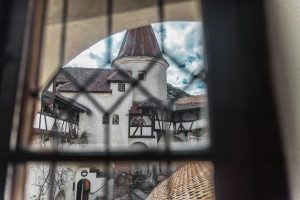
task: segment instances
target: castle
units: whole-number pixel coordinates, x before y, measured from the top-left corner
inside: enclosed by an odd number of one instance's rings
[[[54,135],[59,135],[57,144],[69,143],[80,144],[88,149],[96,151],[102,151],[108,148],[113,151],[129,150],[127,151],[154,149],[164,150],[168,141],[170,150],[184,150],[192,147],[207,146],[207,103],[205,95],[191,96],[187,94],[183,95],[167,83],[166,74],[169,64],[164,58],[150,24],[127,31],[117,57],[113,61],[110,68],[78,68],[66,67],[61,70],[43,91],[41,99],[41,108],[34,121],[33,126],[39,136],[46,142]],[[72,171],[70,181],[65,183],[62,189],[55,191],[55,199],[101,199],[105,192],[103,185],[107,184],[113,188],[114,199],[122,199],[131,198],[135,195],[137,199],[143,199],[147,197],[147,192],[157,184],[160,176],[166,174],[166,169],[160,164],[149,163],[145,164],[120,164],[114,163],[111,167],[115,170],[110,180],[104,173],[104,167],[100,164],[86,166],[79,164],[70,164],[68,168]],[[131,188],[136,188],[135,193]]]

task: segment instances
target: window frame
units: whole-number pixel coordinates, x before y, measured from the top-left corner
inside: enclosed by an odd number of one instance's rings
[[[216,197],[222,199],[271,199],[289,199],[286,178],[285,164],[280,139],[277,115],[272,92],[270,75],[268,69],[269,65],[266,46],[263,1],[254,2],[249,0],[218,2],[207,0],[202,0],[203,22],[206,39],[208,66],[208,89],[210,125],[210,130],[212,137],[213,151],[186,155],[173,155],[166,157],[160,154],[156,155],[147,153],[122,156],[114,154],[110,155],[100,154],[85,155],[61,154],[44,154],[32,153],[20,150],[19,147],[13,148],[9,147],[11,134],[13,127],[13,118],[18,89],[17,85],[25,85],[35,73],[33,69],[26,70],[29,63],[36,61],[31,50],[39,47],[41,28],[25,28],[27,16],[29,9],[29,1],[24,0],[20,2],[0,0],[0,5],[4,5],[4,12],[0,12],[0,17],[5,37],[0,37],[0,48],[5,58],[1,75],[1,108],[0,161],[0,198],[4,197],[8,162],[13,166],[13,171],[16,172],[16,164],[32,161],[94,161],[139,160],[141,155],[146,160],[181,160],[208,159],[214,161],[216,184]],[[28,98],[29,93],[21,93],[22,106],[27,105],[24,99]],[[43,1],[35,1],[35,8],[43,10]],[[35,13],[31,17],[32,22],[37,16],[42,18],[41,14]],[[27,42],[36,36],[35,43]],[[31,95],[35,95],[35,90],[29,90]],[[20,137],[16,142],[21,146]],[[231,180],[228,188],[227,180]],[[29,59],[21,62],[24,57]],[[30,23],[39,26],[39,23]],[[247,111],[250,115],[244,116]],[[250,105],[255,105],[255,109]]]
[[[146,72],[144,71],[139,71],[138,74],[138,79],[139,81],[143,81],[146,80]],[[140,79],[140,75],[144,76],[143,77],[143,79]]]
[[[110,123],[110,119],[108,118],[110,118],[108,113],[104,113],[102,117],[102,124],[105,125],[109,125]]]
[[[118,83],[118,91],[121,92],[125,92],[126,90],[126,84],[124,83]]]
[[[119,125],[119,121],[120,119],[118,114],[114,114],[112,117],[112,124],[115,125]],[[115,123],[115,120],[116,120],[117,123]],[[116,119],[114,119],[115,117]]]

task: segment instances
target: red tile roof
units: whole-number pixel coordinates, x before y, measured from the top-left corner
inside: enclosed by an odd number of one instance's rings
[[[114,71],[116,72],[112,73],[112,75],[107,78],[108,81],[113,82],[130,82],[132,77],[132,72],[130,71]]]
[[[134,56],[145,56],[163,58],[162,53],[158,44],[154,33],[151,25],[147,25],[145,26],[144,26],[128,30],[126,33],[124,38],[118,55],[116,59],[123,57]]]
[[[84,68],[66,67],[61,70],[56,77],[56,82],[60,85],[57,87],[57,91],[62,92],[79,92],[81,91],[78,86],[85,87],[87,92],[98,92],[109,93],[111,92],[110,85],[109,81],[116,82],[128,82],[130,81],[129,77],[125,77],[124,74],[131,75],[125,71],[120,72],[115,69],[91,68]],[[73,80],[76,81],[77,85],[73,83]]]
[[[206,95],[198,95],[196,96],[192,96],[181,98],[176,100],[174,104],[174,110],[182,110],[198,108],[205,106],[206,106],[207,100],[207,99]]]
[[[205,161],[197,162],[191,162],[187,164],[173,174],[167,179],[158,185],[149,195],[146,200],[159,200],[163,199],[170,200],[189,200],[193,199],[202,200],[215,200],[215,195],[214,182],[213,177],[214,171],[212,163]]]
[[[186,110],[193,109],[197,109],[203,107],[207,105],[207,99],[206,95],[198,95],[196,96],[192,96],[180,98],[178,99],[174,102],[169,100],[170,101],[160,101],[158,100],[154,101],[150,99],[146,101],[140,102],[134,102],[134,106],[138,108],[162,108],[167,109],[171,108],[176,111]]]
[[[167,101],[163,101],[159,100],[154,101],[150,99],[149,100],[141,102],[138,102],[137,105],[138,108],[148,108],[146,107],[150,108],[153,107],[168,108],[168,103]]]

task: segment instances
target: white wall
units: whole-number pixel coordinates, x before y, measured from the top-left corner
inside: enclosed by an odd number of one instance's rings
[[[154,135],[156,137],[152,138],[130,138],[128,139],[129,145],[131,145],[135,143],[143,143],[150,149],[156,149],[157,147],[157,140],[155,132]],[[140,149],[141,150],[146,150],[144,149]],[[138,149],[134,149],[134,150],[138,150]]]
[[[140,81],[140,84],[154,97],[161,100],[167,100],[167,88],[166,71],[168,67],[168,63],[161,59],[157,59],[149,57],[143,56],[133,56],[129,57],[120,58],[113,63],[119,67],[119,68],[127,70],[131,70],[133,78],[138,78],[138,74],[139,72],[147,70],[148,66],[152,65],[146,73],[146,80]],[[147,100],[149,97],[136,87],[133,93],[133,100],[139,102]]]
[[[128,130],[129,110],[132,105],[132,92],[130,92],[115,108],[109,117],[109,125],[102,124],[102,118],[104,113],[88,98],[83,94],[79,95],[76,101],[81,104],[85,106],[91,110],[91,114],[87,115],[86,113],[80,114],[79,121],[79,128],[81,132],[85,132],[89,133],[88,140],[90,144],[96,144],[100,147],[104,147],[105,141],[105,134],[106,130],[109,130],[110,143],[112,148],[116,147],[122,147],[127,146],[128,142]],[[106,110],[110,110],[113,106],[126,92],[130,88],[130,84],[125,84],[125,92],[118,92],[118,83],[111,83],[112,94],[108,93],[88,93],[100,106]],[[115,113],[119,115],[119,125],[112,125],[112,117]],[[72,98],[77,93],[61,93],[67,97]]]
[[[204,128],[208,126],[207,120],[206,119],[202,119],[200,120],[194,121],[193,123],[191,122],[182,122],[182,126],[187,130],[191,129],[190,128],[190,126],[192,130],[195,129],[200,128]],[[180,123],[176,123],[176,130],[180,125]]]
[[[96,173],[89,173],[89,169],[91,168],[79,168],[76,170],[75,181],[75,189],[74,193],[76,197],[77,190],[77,186],[78,182],[82,179],[87,179],[90,181],[91,185],[90,189],[90,193],[96,193],[101,196],[104,196],[105,191],[105,187],[103,187],[106,182],[106,179],[108,178],[103,177],[96,178]],[[84,169],[85,170],[88,172],[87,176],[82,176],[81,173]],[[99,168],[103,173],[105,172],[104,167],[96,167]]]

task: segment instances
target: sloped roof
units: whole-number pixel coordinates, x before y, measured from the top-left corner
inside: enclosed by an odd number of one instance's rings
[[[58,83],[57,92],[81,92],[80,87],[84,87],[86,82],[89,84],[85,88],[87,92],[91,92],[110,93],[112,92],[110,88],[110,82],[131,82],[132,80],[131,71],[121,71],[116,69],[90,68],[65,67],[60,71],[56,77],[56,83]],[[199,95],[197,96],[190,96],[177,99],[173,104],[173,101],[169,102],[173,105],[173,110],[178,111],[199,108],[206,106],[207,100],[206,95]],[[167,102],[158,103],[150,100],[146,102],[140,102],[135,106],[142,107],[168,107]],[[73,79],[77,84],[72,83]]]
[[[198,95],[196,96],[191,96],[177,99],[174,104],[174,110],[178,110],[177,111],[181,110],[192,109],[199,108],[205,106],[206,106],[207,100],[207,99],[206,95]]]
[[[214,186],[213,175],[213,167],[211,163],[207,162],[200,161],[198,162],[192,162],[187,164],[181,168],[160,184],[151,192],[147,199],[148,200],[159,200],[163,199],[170,200],[188,200],[192,199],[205,200],[214,200],[215,198]]]
[[[74,109],[80,112],[90,112],[90,110],[86,107],[70,98],[64,96],[58,92],[55,93],[55,94],[50,91],[46,91],[48,90],[42,92],[41,101],[42,99],[42,106],[46,105],[50,105],[54,103],[55,100],[57,100],[68,105]]]
[[[182,111],[192,109],[197,109],[203,107],[207,105],[207,100],[206,95],[199,95],[195,96],[190,96],[177,99],[174,103],[173,99],[168,99],[168,101],[162,101],[158,100],[154,101],[150,99],[142,102],[133,102],[133,107],[140,108],[160,108],[169,109],[169,108],[175,111]]]
[[[90,111],[87,107],[77,102],[70,98],[64,96],[59,93],[56,93],[55,97],[60,101],[61,101],[69,105],[76,110],[80,111],[81,112],[85,112],[89,113]]]
[[[151,25],[148,25],[144,26],[128,30],[126,33],[124,38],[118,55],[116,59],[123,57],[134,56],[147,56],[152,57],[163,58],[162,53],[159,46],[154,33]]]
[[[132,72],[130,71],[116,71],[110,76],[109,76],[107,80],[111,82],[130,82],[130,80],[132,77]]]
[[[150,99],[149,100],[141,102],[134,102],[134,106],[135,105],[139,108],[153,107],[168,108],[168,103],[167,101],[157,100],[154,101]]]
[[[86,92],[97,92],[110,93],[111,91],[109,83],[110,81],[119,82],[130,82],[130,73],[123,71],[121,72],[115,69],[91,68],[83,68],[67,67],[62,69],[57,76],[55,81],[60,85],[57,87],[57,91],[62,92],[78,92],[81,90],[77,86],[81,87],[85,86]],[[73,83],[72,80],[76,81],[77,85]],[[124,74],[128,74],[125,77]]]

